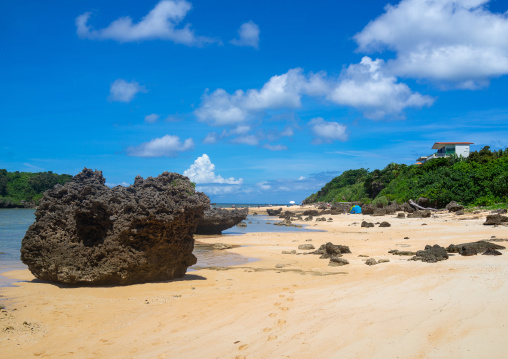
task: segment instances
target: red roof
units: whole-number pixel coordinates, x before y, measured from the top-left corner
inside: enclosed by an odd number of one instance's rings
[[[445,146],[446,145],[470,145],[475,143],[467,142],[435,142],[433,146],[432,145],[432,149],[439,149]]]
[[[473,144],[475,143],[465,142],[437,142],[434,144]]]

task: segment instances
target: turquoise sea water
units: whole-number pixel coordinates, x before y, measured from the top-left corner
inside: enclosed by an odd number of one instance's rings
[[[4,272],[16,269],[26,269],[27,267],[20,261],[20,254],[21,242],[28,228],[35,220],[34,209],[0,209],[0,274]],[[306,229],[302,228],[279,226],[275,226],[272,224],[275,220],[280,222],[280,219],[261,215],[255,216],[250,214],[246,221],[248,227],[234,227],[224,231],[223,235],[213,236],[217,238],[216,242],[228,242],[232,236],[253,232],[284,232],[301,231]],[[209,266],[222,266],[243,264],[252,260],[227,251],[212,251],[208,249],[196,248],[194,253],[198,259],[197,267],[201,268]],[[5,286],[12,282],[5,277],[0,275],[0,286]],[[224,209],[227,204],[222,204]],[[247,205],[237,205],[238,207]]]

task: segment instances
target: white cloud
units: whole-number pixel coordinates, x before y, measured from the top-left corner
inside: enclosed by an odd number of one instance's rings
[[[215,132],[209,132],[203,141],[203,144],[214,144],[218,142],[218,134]]]
[[[299,109],[302,105],[301,100],[304,95],[321,98],[343,106],[349,106],[364,112],[365,117],[372,119],[380,119],[387,116],[396,117],[401,117],[404,110],[409,107],[421,107],[433,104],[433,98],[411,91],[406,84],[398,82],[395,76],[385,73],[383,60],[364,57],[359,64],[353,64],[346,68],[338,79],[328,77],[325,72],[304,74],[302,69],[298,68],[292,69],[285,74],[273,76],[261,89],[238,90],[231,94],[222,89],[218,89],[211,93],[207,91],[203,94],[200,106],[195,112],[198,119],[216,126],[232,126],[245,123],[269,111],[284,109],[288,110]],[[287,136],[292,135],[291,129],[287,129]]]
[[[198,119],[216,126],[233,125],[248,121],[256,115],[267,110],[286,109],[295,109],[301,107],[301,98],[303,94],[310,94],[314,95],[326,92],[326,83],[323,79],[324,74],[312,74],[305,76],[301,68],[295,68],[282,75],[275,75],[267,82],[263,86],[260,90],[250,89],[246,91],[238,90],[231,94],[222,89],[218,89],[210,94],[207,89],[203,95],[201,105],[195,112]]]
[[[271,185],[269,185],[267,181],[263,181],[256,184],[256,186],[257,186],[262,190],[269,190],[271,189]]]
[[[280,151],[289,149],[286,147],[288,146],[281,145],[277,145],[265,144],[264,143],[263,148],[267,149],[271,151]]]
[[[360,51],[367,52],[387,49],[396,52],[397,58],[388,62],[389,67],[394,75],[428,79],[438,82],[451,83],[458,87],[467,88],[474,88],[486,85],[490,78],[508,74],[508,13],[492,13],[487,7],[490,0],[467,0],[463,1],[453,0],[403,0],[397,5],[387,5],[383,14],[369,24],[355,36]]]
[[[328,122],[323,119],[318,117],[311,120],[309,123],[316,138],[315,143],[331,142],[335,140],[344,141],[348,140],[347,127],[343,125],[336,122]]]
[[[144,120],[148,123],[154,123],[158,120],[160,116],[157,114],[152,114],[145,116]]]
[[[188,151],[194,147],[194,143],[191,137],[182,142],[178,136],[166,135],[161,138],[156,138],[148,142],[143,143],[138,146],[132,146],[127,149],[127,153],[129,156],[142,157],[174,157],[180,152]]]
[[[228,178],[224,178],[220,175],[215,175],[214,170],[215,170],[215,166],[211,161],[207,154],[203,154],[202,156],[197,158],[190,168],[184,171],[183,175],[189,177],[190,180],[198,184],[206,184],[215,183],[222,184],[239,185],[243,183],[243,178],[236,179],[232,177]]]
[[[341,75],[341,77],[333,89],[328,95],[329,100],[341,105],[351,106],[360,110],[364,111],[365,117],[372,119],[379,119],[389,116],[400,116],[404,109],[410,107],[419,107],[431,105],[434,101],[431,97],[412,92],[406,84],[398,83],[396,78],[385,74],[383,70],[384,61],[380,59],[374,60],[368,57],[363,57],[360,63],[350,65]]]
[[[165,0],[159,2],[150,12],[137,23],[133,23],[132,18],[128,16],[122,17],[114,21],[108,27],[98,30],[93,30],[88,24],[91,13],[87,12],[77,17],[75,21],[78,36],[82,38],[95,39],[109,39],[121,42],[127,42],[159,39],[172,41],[176,43],[188,45],[199,45],[208,42],[214,42],[209,38],[196,36],[188,23],[180,28],[176,28],[185,17],[191,8],[192,4],[184,0]]]
[[[307,178],[303,176],[301,176],[297,179],[300,181],[304,180]]]
[[[241,25],[238,31],[239,38],[231,41],[232,44],[239,46],[250,46],[258,49],[259,45],[259,37],[260,31],[258,25],[251,21],[250,21]]]
[[[209,185],[205,186],[196,186],[196,190],[200,192],[202,192],[208,195],[220,195],[236,193],[240,192],[240,190],[239,186],[225,185]]]
[[[118,79],[113,82],[110,88],[110,92],[109,99],[110,101],[125,102],[127,103],[131,101],[137,93],[142,92],[146,92],[145,88],[136,82],[128,82],[122,79]]]

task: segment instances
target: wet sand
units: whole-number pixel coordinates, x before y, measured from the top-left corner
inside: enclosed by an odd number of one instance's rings
[[[508,238],[507,227],[482,226],[486,214],[459,216],[439,213],[436,218],[414,219],[397,219],[392,216],[333,215],[333,222],[311,222],[311,227],[327,232],[252,233],[239,236],[222,236],[220,242],[241,246],[226,251],[260,260],[231,267],[217,267],[192,271],[180,280],[120,287],[75,288],[36,281],[27,269],[3,274],[20,281],[13,287],[1,288],[2,304],[8,308],[0,313],[0,358],[67,357],[94,358],[426,358],[505,358],[508,347],[505,340],[508,334],[508,284],[508,254],[504,249],[501,256],[453,256],[448,260],[432,264],[411,261],[388,253],[390,249],[420,250],[427,244],[449,245],[495,237]],[[344,255],[350,265],[329,268],[327,260],[315,255],[299,255],[281,254],[285,250],[297,250],[298,245],[312,243],[316,248],[327,242],[348,245],[353,253]],[[363,219],[373,222],[389,221],[392,228],[361,228],[360,224]],[[360,255],[391,261],[368,267]],[[202,242],[216,243],[218,238],[199,238]]]

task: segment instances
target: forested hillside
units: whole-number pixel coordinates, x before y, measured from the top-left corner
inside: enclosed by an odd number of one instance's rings
[[[496,151],[491,151],[488,146],[479,151],[472,152],[468,158],[459,158],[455,156],[430,160],[422,165],[409,165],[391,163],[383,169],[370,172],[365,169],[352,170],[346,171],[328,183],[319,191],[306,199],[304,203],[323,202],[361,201],[367,203],[396,201],[400,203],[421,197],[429,198],[434,206],[443,207],[452,200],[467,205],[485,206],[503,202],[506,203],[508,199],[508,149]]]
[[[0,169],[0,208],[19,207],[32,207],[36,205],[46,190],[52,188],[57,184],[64,184],[72,179],[71,175],[64,174],[60,175],[52,173],[51,171],[47,172],[32,173],[26,172],[9,172],[4,169]]]

